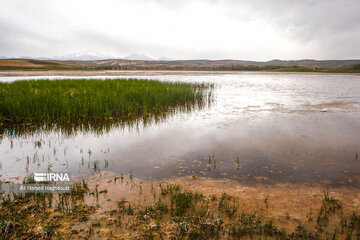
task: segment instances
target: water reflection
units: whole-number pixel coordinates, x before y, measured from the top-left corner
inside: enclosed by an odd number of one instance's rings
[[[209,108],[214,100],[213,96],[211,94],[211,90],[204,90],[204,96],[203,101],[190,102],[185,105],[178,106],[165,112],[158,112],[152,113],[140,118],[131,118],[127,117],[126,119],[114,118],[88,121],[70,122],[64,122],[58,123],[52,122],[25,124],[11,124],[0,126],[0,138],[7,136],[13,138],[24,136],[37,135],[46,133],[47,134],[51,134],[51,132],[59,132],[63,135],[67,136],[76,135],[80,133],[90,133],[97,136],[110,132],[115,129],[120,129],[125,130],[125,129],[138,131],[147,127],[147,126],[165,123],[167,119],[179,114],[184,113],[190,114],[195,111],[200,111],[205,108]]]

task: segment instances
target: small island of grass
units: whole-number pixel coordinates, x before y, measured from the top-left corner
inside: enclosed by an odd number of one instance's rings
[[[0,83],[0,125],[19,124],[52,123],[71,123],[98,122],[110,120],[126,121],[151,119],[179,110],[190,110],[195,107],[201,107],[205,105],[211,96],[211,84],[197,83],[199,84],[180,82],[164,82],[153,80],[125,79],[109,79],[105,80],[99,79],[78,79],[74,80],[64,79],[59,80],[27,80],[17,81],[10,83]]]

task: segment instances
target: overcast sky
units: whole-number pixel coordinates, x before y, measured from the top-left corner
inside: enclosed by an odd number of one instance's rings
[[[120,57],[133,53],[140,53],[156,58],[164,56],[175,59],[232,59],[255,60],[286,59],[360,59],[360,0],[207,0],[40,0],[0,0],[0,56],[17,57],[21,56],[48,57],[66,55],[74,52],[90,50],[107,53]]]

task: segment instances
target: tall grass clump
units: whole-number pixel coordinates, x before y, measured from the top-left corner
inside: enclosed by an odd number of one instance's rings
[[[17,81],[10,83],[0,83],[0,125],[23,123],[67,123],[100,122],[106,120],[118,120],[122,121],[143,120],[160,117],[166,114],[180,110],[190,110],[196,107],[202,107],[207,104],[211,97],[211,90],[213,86],[209,84],[198,83],[162,82],[153,80],[121,79],[106,80],[94,79],[89,80],[83,79],[71,80],[63,79],[61,80],[27,80]]]

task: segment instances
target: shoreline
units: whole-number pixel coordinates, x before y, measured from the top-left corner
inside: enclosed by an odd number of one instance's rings
[[[169,75],[190,75],[199,76],[208,75],[237,74],[274,74],[278,75],[285,74],[312,75],[331,75],[342,76],[340,75],[349,76],[360,76],[360,73],[343,73],[321,72],[292,72],[252,71],[207,71],[175,70],[123,70],[125,71],[117,70],[103,70],[85,71],[81,70],[71,71],[61,71],[51,70],[49,71],[0,71],[0,77],[37,77],[56,76],[83,77],[94,76],[146,76]]]
[[[360,202],[360,191],[345,187],[335,188],[327,188],[320,185],[288,184],[278,184],[271,186],[249,186],[235,181],[224,179],[181,177],[159,180],[141,180],[128,175],[119,176],[111,172],[104,171],[84,179],[77,178],[72,182],[79,187],[65,199],[61,194],[56,194],[48,200],[50,205],[42,210],[49,216],[45,220],[46,224],[56,224],[50,233],[56,236],[64,238],[101,239],[112,239],[126,236],[126,239],[148,239],[148,235],[156,239],[171,239],[175,236],[181,237],[190,236],[194,234],[204,237],[211,237],[215,232],[219,239],[238,239],[242,237],[276,237],[280,238],[296,236],[303,238],[305,233],[315,239],[325,239],[325,236],[336,236],[343,240],[348,235],[359,233],[357,225]],[[8,213],[14,208],[28,207],[32,204],[42,204],[43,199],[25,200],[17,200],[4,202],[2,208]],[[36,215],[37,221],[32,221],[33,229],[41,229],[41,215]],[[28,219],[33,219],[31,214],[20,223],[27,224]],[[338,231],[342,226],[345,232]],[[31,231],[27,235],[35,235]],[[186,226],[185,232],[182,226]]]

